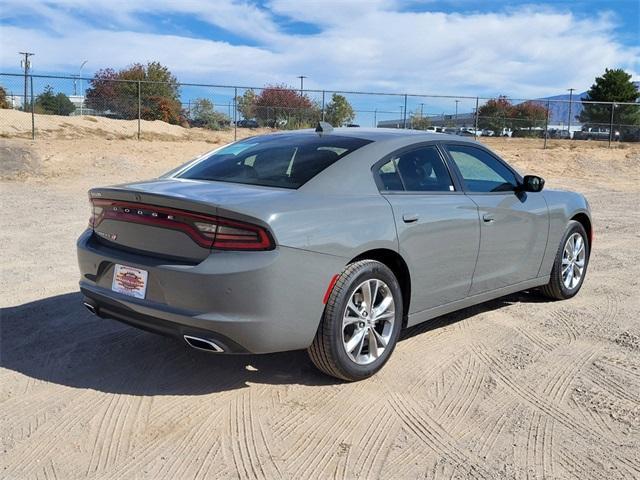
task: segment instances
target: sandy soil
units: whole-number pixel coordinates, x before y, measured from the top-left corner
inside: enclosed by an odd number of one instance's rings
[[[549,302],[534,293],[520,293],[447,316],[406,332],[387,366],[374,379],[347,385],[317,374],[303,351],[264,356],[220,357],[188,349],[181,343],[90,316],[80,305],[74,242],[89,217],[85,190],[93,186],[154,176],[216,145],[211,138],[186,142],[86,139],[62,140],[56,135],[44,140],[0,139],[0,161],[2,165],[0,235],[2,257],[0,289],[0,478],[397,478],[640,479],[640,186],[640,147],[608,149],[599,144],[555,145],[543,152],[538,141],[489,139],[490,145],[523,171],[545,175],[548,187],[566,187],[585,192],[592,206],[595,220],[595,246],[586,282],[578,297],[566,302]]]

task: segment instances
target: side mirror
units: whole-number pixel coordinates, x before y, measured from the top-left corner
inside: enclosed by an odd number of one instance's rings
[[[521,187],[522,190],[528,192],[539,192],[543,190],[545,182],[543,178],[533,175],[526,175],[523,179]]]

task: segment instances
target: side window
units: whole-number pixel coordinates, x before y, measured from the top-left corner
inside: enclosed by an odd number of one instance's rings
[[[472,146],[450,145],[447,147],[452,158],[462,175],[464,184],[467,190],[473,192],[490,192],[513,191],[516,187],[518,182],[514,173],[494,157],[484,150]]]
[[[391,159],[380,167],[378,171],[378,177],[379,177],[381,186],[384,191],[404,191],[404,187],[401,180],[396,167],[395,159]]]
[[[404,185],[406,191],[431,192],[437,191],[448,192],[454,190],[453,182],[444,161],[435,146],[426,146],[400,154],[392,159],[395,163],[396,167]]]

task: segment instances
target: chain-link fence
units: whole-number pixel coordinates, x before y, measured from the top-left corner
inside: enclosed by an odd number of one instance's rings
[[[408,128],[455,134],[464,136],[538,139],[543,146],[573,141],[600,141],[602,145],[640,141],[640,103],[589,102],[577,97],[570,99],[521,99],[363,92],[298,89],[283,86],[255,88],[238,86],[85,78],[74,76],[56,76],[0,74],[0,86],[5,91],[0,112],[0,136],[35,138],[41,137],[76,138],[100,133],[117,138],[154,138],[165,133],[179,136],[189,128],[236,131],[248,128],[294,129],[314,126],[319,121],[326,121],[334,125],[367,127]]]

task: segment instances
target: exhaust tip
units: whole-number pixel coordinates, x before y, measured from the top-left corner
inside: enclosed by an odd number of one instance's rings
[[[188,335],[183,336],[187,344],[193,348],[210,352],[220,353],[224,351],[221,347],[214,342],[210,340],[192,336]]]
[[[87,309],[88,311],[94,315],[97,315],[97,310],[95,306],[85,301],[83,304]]]

